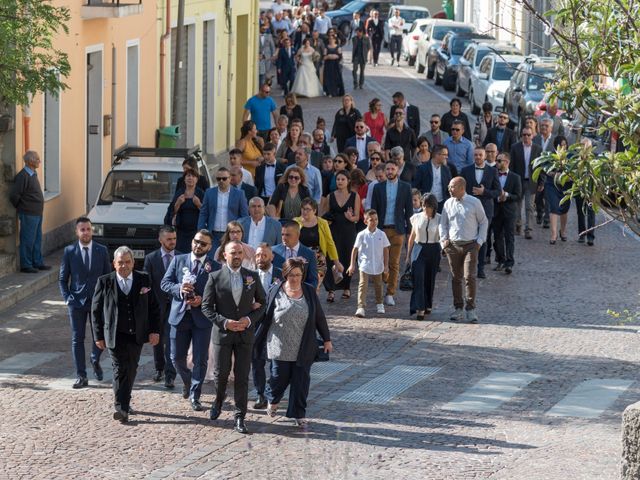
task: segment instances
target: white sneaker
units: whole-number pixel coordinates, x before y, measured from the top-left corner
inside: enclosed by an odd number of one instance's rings
[[[364,308],[358,308],[356,311],[355,316],[360,318],[364,318],[365,316],[365,312]]]
[[[391,295],[386,295],[385,297],[385,301],[386,305],[391,306],[395,306],[395,302],[393,296]]]
[[[381,303],[376,305],[378,315],[379,314],[384,314],[385,312],[384,304]]]
[[[450,316],[450,320],[455,321],[462,321],[464,317],[464,310],[461,308],[456,308],[454,312],[452,312]]]
[[[478,317],[475,309],[471,309],[473,310],[467,310],[466,313],[466,318],[468,322],[473,323],[477,323],[478,321]]]

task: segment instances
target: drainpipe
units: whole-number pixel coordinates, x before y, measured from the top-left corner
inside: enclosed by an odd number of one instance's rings
[[[177,29],[175,51],[176,51],[174,69],[173,75],[174,74],[171,119],[172,125],[179,125],[178,113],[179,107],[183,101],[180,96],[181,91],[180,78],[180,71],[182,68],[182,62],[183,60],[181,52],[184,32],[184,20],[185,0],[178,0],[178,10]],[[181,128],[185,127],[183,124]]]
[[[22,106],[22,112],[23,134],[23,153],[26,153],[30,148],[30,128],[31,112],[30,101],[29,104]]]
[[[112,44],[112,81],[111,114],[111,156],[112,158],[116,148],[116,118],[117,96],[116,73],[116,49],[115,44]]]
[[[164,127],[167,126],[166,119],[166,59],[166,44],[171,34],[170,14],[171,12],[171,0],[166,0],[165,33],[161,36],[160,43],[160,80],[159,84],[160,104],[160,127]]]
[[[232,89],[232,69],[233,49],[232,14],[230,0],[225,0],[225,12],[228,34],[228,60],[227,67],[228,71],[227,78],[227,143],[227,150],[233,143],[233,139],[230,139],[230,134],[234,136],[234,127],[231,116],[232,104],[231,87]]]

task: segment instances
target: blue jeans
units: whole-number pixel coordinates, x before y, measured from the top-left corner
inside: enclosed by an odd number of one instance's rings
[[[41,249],[42,235],[42,216],[22,214],[24,213],[18,213],[20,225],[20,245],[19,249],[20,259],[20,268],[35,268],[44,265]]]
[[[72,332],[72,353],[76,370],[78,376],[86,378],[87,376],[85,358],[85,337],[87,321],[91,322],[90,317],[90,308],[83,309],[81,308],[68,307],[68,310]],[[91,333],[92,343],[91,362],[99,362],[102,351],[95,344],[93,340],[93,333],[90,328]]]

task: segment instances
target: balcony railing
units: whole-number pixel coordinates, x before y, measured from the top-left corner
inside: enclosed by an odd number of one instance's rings
[[[81,15],[83,19],[106,18],[118,18],[141,14],[143,10],[142,0],[138,0],[138,2],[115,0],[108,1],[92,0],[87,0],[86,4],[82,6]]]

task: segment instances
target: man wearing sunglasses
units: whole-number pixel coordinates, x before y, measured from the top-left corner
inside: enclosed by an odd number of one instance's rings
[[[420,135],[426,137],[430,145],[442,145],[447,138],[449,138],[449,134],[441,129],[441,119],[439,114],[433,114],[430,119],[430,130]]]
[[[206,229],[210,231],[213,237],[213,243],[212,248],[214,252],[219,247],[221,238],[226,230],[228,222],[249,215],[246,197],[243,191],[237,188],[231,188],[230,179],[230,171],[225,166],[218,169],[216,176],[217,187],[209,188],[206,192],[200,211],[198,223],[198,229]]]
[[[451,127],[451,136],[444,141],[444,146],[448,149],[450,165],[455,168],[452,171],[452,177],[457,176],[465,166],[473,165],[474,161],[473,157],[474,145],[471,141],[464,136],[465,130],[465,126],[463,122],[459,120],[456,120]]]
[[[494,127],[488,130],[483,143],[485,147],[491,144],[495,144],[497,147],[499,152],[510,152],[511,146],[517,142],[517,135],[512,129],[508,128],[509,121],[509,117],[507,113],[503,112],[498,115],[498,124]]]
[[[369,156],[368,151],[368,144],[376,140],[368,134],[367,127],[362,118],[355,121],[355,135],[349,138],[345,142],[345,148],[350,147],[356,148],[358,151],[358,168],[363,159],[368,165],[368,160]],[[367,169],[362,171],[366,174],[368,170],[368,166]]]

